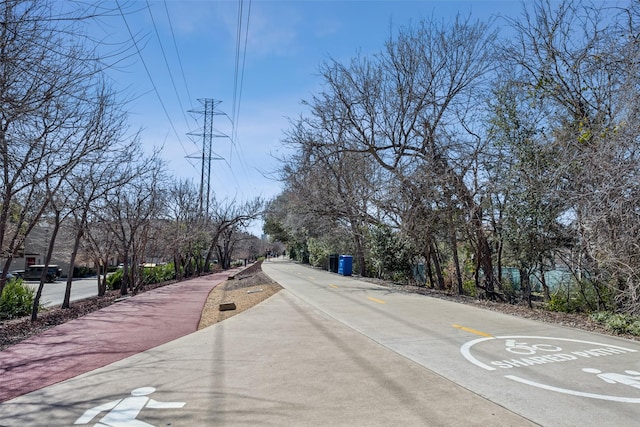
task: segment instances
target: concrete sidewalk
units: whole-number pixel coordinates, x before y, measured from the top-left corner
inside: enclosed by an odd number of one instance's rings
[[[530,426],[532,422],[465,389],[375,342],[316,309],[285,289],[250,310],[207,328],[92,371],[0,404],[0,424],[7,427],[42,426],[68,426],[85,419],[88,410],[99,409],[91,425],[105,415],[105,403],[121,401],[133,390],[154,389],[152,397],[156,402],[173,402],[182,404],[161,409],[143,407],[131,424],[122,423],[117,425],[184,426],[241,425],[316,426]],[[163,305],[151,302],[138,304],[140,310],[153,308],[162,312]],[[156,321],[145,322],[147,332],[157,330]],[[184,292],[171,287],[170,301]],[[78,349],[85,355],[99,354],[101,350]],[[113,326],[114,318],[108,317],[109,325]]]
[[[0,354],[0,378],[3,396],[13,395],[17,397],[0,404],[0,424],[7,427],[38,426],[66,426],[75,424],[114,425],[100,420],[109,411],[107,403],[120,402],[134,390],[152,390],[154,402],[172,402],[181,404],[160,409],[141,407],[131,422],[116,425],[184,426],[236,425],[319,426],[530,426],[530,421],[454,383],[375,342],[310,305],[286,289],[247,311],[194,333],[206,294],[227,277],[218,275],[189,281],[148,292],[107,310],[68,324]],[[97,410],[91,421],[85,416]],[[20,383],[35,381],[27,387]]]
[[[113,305],[48,330],[8,348],[0,352],[0,402],[82,374],[181,337],[196,331],[204,304],[210,291],[238,269],[236,269],[197,278],[155,289],[126,299]]]

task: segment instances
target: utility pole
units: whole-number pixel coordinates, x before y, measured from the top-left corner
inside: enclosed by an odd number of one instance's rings
[[[216,130],[213,126],[214,116],[224,114],[216,109],[221,101],[209,98],[197,99],[202,104],[202,108],[197,110],[189,110],[189,112],[194,114],[203,115],[204,121],[202,129],[198,132],[189,133],[188,135],[202,137],[201,170],[201,177],[199,199],[199,211],[201,215],[209,212],[209,205],[211,190],[211,160],[224,160],[212,151],[213,137],[226,137],[228,136]]]

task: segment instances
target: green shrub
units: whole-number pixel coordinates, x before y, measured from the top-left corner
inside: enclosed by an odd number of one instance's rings
[[[590,315],[591,320],[592,320],[598,323],[605,323],[612,313],[603,311],[599,311],[601,312],[595,312]]]
[[[523,296],[519,292],[517,288],[511,281],[507,281],[503,286],[504,297],[508,302],[513,304],[517,302]]]
[[[558,290],[551,293],[550,298],[545,307],[550,311],[559,312],[567,312],[568,303],[567,298],[565,293]]]
[[[627,329],[628,333],[629,333],[635,336],[640,336],[640,319],[636,318],[628,327]]]
[[[326,242],[319,239],[309,238],[308,240],[309,262],[312,266],[316,267],[327,268],[328,264],[329,256],[331,252],[330,246]]]
[[[547,304],[547,309],[551,311],[571,313],[589,313],[595,310],[598,306],[598,296],[592,284],[586,283],[581,286],[578,284],[562,284],[550,295],[550,299]]]
[[[614,314],[606,321],[605,325],[608,329],[617,334],[621,334],[626,332],[632,320],[629,315],[621,314]]]
[[[146,267],[140,269],[140,279],[142,284],[144,285],[153,284],[158,282],[157,275],[157,271],[156,267]]]
[[[33,289],[23,284],[22,280],[12,280],[7,282],[0,298],[0,320],[5,320],[23,316],[30,314],[34,299],[35,293]]]
[[[175,269],[173,263],[166,263],[168,264],[161,265],[156,267],[157,271],[156,272],[156,278],[161,282],[169,281],[175,279]]]
[[[464,280],[463,283],[463,289],[464,295],[473,297],[477,297],[478,295],[478,290],[476,286],[475,285],[475,280]]]
[[[371,229],[368,243],[369,255],[368,262],[375,272],[375,277],[385,279],[391,279],[397,283],[408,283],[413,278],[412,267],[415,263],[413,261],[413,256],[414,252],[411,246],[409,239],[404,235],[387,226],[379,226]]]
[[[640,318],[622,313],[615,313],[602,311],[593,313],[590,317],[592,320],[605,326],[606,329],[617,334],[622,334],[626,333],[638,336],[640,336]]]
[[[107,287],[111,290],[115,290],[120,289],[122,283],[123,275],[123,269],[118,269],[113,273],[109,274],[106,279]]]
[[[79,267],[74,267],[73,272],[73,277],[76,278],[81,278],[89,276],[95,275],[96,273],[95,269],[83,266]]]
[[[145,267],[141,269],[141,280],[144,285],[166,282],[175,279],[175,272],[174,268],[173,263],[169,263],[165,264],[159,265],[152,267]]]

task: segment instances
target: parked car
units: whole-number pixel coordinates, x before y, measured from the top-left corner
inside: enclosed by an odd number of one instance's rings
[[[32,265],[27,267],[24,271],[20,272],[15,272],[24,280],[40,280],[45,267],[44,265]],[[62,272],[60,268],[56,265],[48,265],[45,281],[51,283],[56,281],[58,277],[60,277]]]
[[[8,272],[6,275],[6,279],[7,281],[13,279],[15,276],[13,274]],[[0,270],[0,277],[2,274],[2,270]]]

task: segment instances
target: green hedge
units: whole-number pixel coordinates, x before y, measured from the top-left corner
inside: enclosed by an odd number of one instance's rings
[[[172,263],[167,264],[154,267],[146,267],[141,269],[141,279],[144,285],[159,283],[175,279],[175,271]],[[115,290],[120,289],[123,277],[123,269],[118,269],[107,276],[107,285],[108,289]]]

